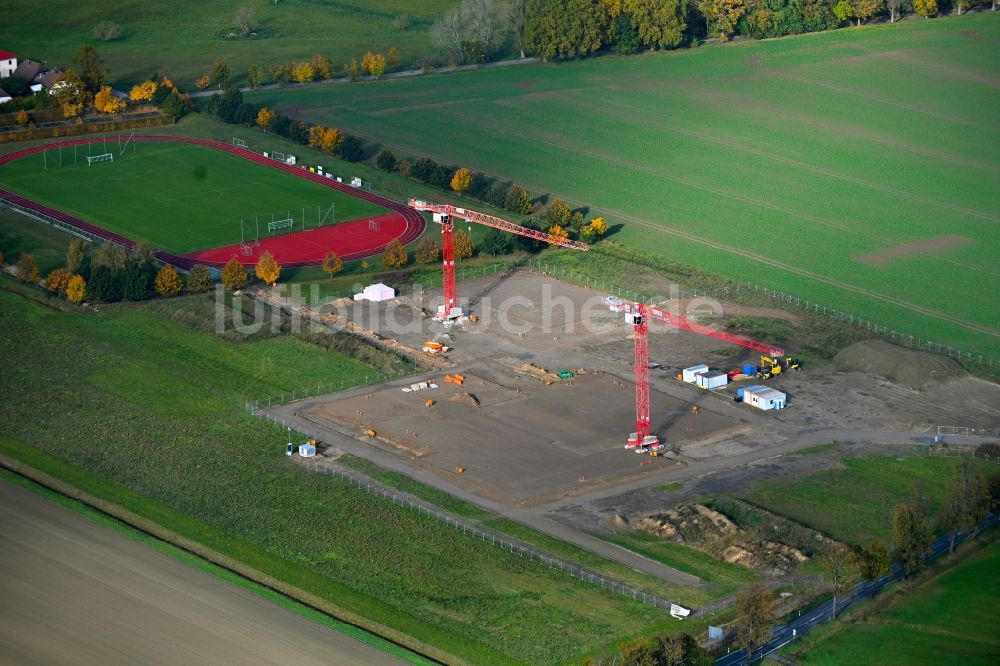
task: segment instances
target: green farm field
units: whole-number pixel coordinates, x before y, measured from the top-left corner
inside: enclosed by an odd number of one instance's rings
[[[885,543],[890,543],[890,510],[897,503],[914,499],[914,486],[920,482],[927,502],[927,510],[933,524],[949,493],[949,483],[957,477],[958,458],[938,456],[898,458],[894,457],[848,458],[841,460],[841,469],[815,472],[795,482],[760,482],[739,496],[754,504],[823,532],[837,540],[852,544],[863,544],[877,538]],[[986,474],[1000,474],[1000,466],[990,462],[977,462]]]
[[[995,664],[1000,651],[1000,638],[996,631],[1000,608],[996,602],[996,595],[1000,582],[1000,541],[994,543],[931,580],[900,596],[886,609],[868,620],[853,623],[812,646],[799,663],[820,666],[834,666],[863,663],[898,665],[927,663],[977,665]]]
[[[633,57],[603,58],[342,86],[260,91],[248,99],[364,136],[406,157],[430,156],[441,162],[473,168],[567,200],[624,226],[612,239],[729,277],[775,288],[928,340],[1000,358],[1000,318],[997,314],[1000,196],[996,183],[1000,168],[1000,107],[995,102],[1000,84],[993,55],[1000,46],[1000,15],[988,13],[935,21],[908,20],[903,23]]]
[[[661,611],[575,579],[464,534],[426,516],[368,494],[337,478],[306,472],[284,458],[285,431],[242,411],[245,399],[376,373],[390,358],[373,358],[370,366],[297,337],[261,331],[244,339],[229,329],[223,337],[214,334],[214,304],[211,298],[191,297],[126,306],[101,307],[99,313],[62,312],[24,299],[14,291],[27,288],[4,281],[0,290],[0,355],[11,362],[0,379],[5,399],[0,451],[249,565],[359,615],[476,664],[579,664],[585,654],[637,633],[667,632],[683,628]],[[690,604],[687,590],[675,590],[671,597]]]
[[[267,233],[263,220],[270,221],[272,212],[280,220],[290,208],[297,219],[301,217],[300,208],[308,209],[307,221],[313,222],[333,204],[337,221],[344,221],[386,212],[386,209],[319,184],[213,149],[187,144],[137,142],[135,152],[120,154],[114,141],[115,162],[86,165],[86,146],[78,146],[79,156],[73,164],[73,148],[62,148],[63,167],[53,167],[53,150],[45,158],[39,153],[0,166],[0,180],[5,188],[138,241],[148,241],[156,248],[179,254],[241,242],[241,219],[248,220],[247,233],[253,233],[254,216],[261,216],[261,238]],[[93,155],[104,151],[100,144],[93,145]]]
[[[339,70],[352,58],[361,58],[368,50],[386,53],[391,46],[399,49],[403,63],[413,64],[435,52],[427,31],[433,21],[458,4],[458,0],[343,0],[214,0],[210,2],[183,0],[145,2],[138,0],[91,0],[84,2],[57,0],[45,4],[46,11],[39,11],[39,3],[28,0],[10,0],[4,3],[4,19],[0,24],[0,43],[23,58],[27,57],[62,67],[73,67],[72,58],[83,44],[95,45],[110,70],[110,81],[119,87],[131,85],[163,71],[186,89],[193,88],[195,79],[210,70],[216,58],[228,62],[234,81],[243,82],[248,65],[255,64],[264,72],[274,65],[311,59],[317,53],[330,57]],[[258,37],[252,40],[228,38],[235,14],[242,6],[251,8]],[[105,20],[120,25],[123,37],[109,42],[98,41],[92,33],[95,26]],[[411,20],[410,28],[398,31],[393,25],[400,14],[407,14]]]

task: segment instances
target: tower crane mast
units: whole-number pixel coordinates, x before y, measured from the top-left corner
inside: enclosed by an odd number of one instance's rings
[[[585,243],[551,236],[546,232],[528,228],[491,215],[448,204],[435,204],[417,199],[410,199],[407,205],[419,211],[433,213],[433,221],[441,225],[442,241],[442,259],[444,303],[439,308],[437,318],[444,322],[462,317],[462,310],[458,307],[455,271],[454,224],[453,218],[460,219],[542,241],[554,245],[584,251],[590,249]]]
[[[784,355],[784,350],[779,346],[700,324],[681,315],[648,306],[642,303],[624,301],[610,296],[607,301],[613,311],[624,312],[633,329],[635,349],[636,421],[635,431],[628,438],[625,448],[635,448],[639,451],[657,450],[663,446],[657,437],[651,433],[650,377],[649,373],[648,326],[650,319],[673,327],[694,332],[752,349],[776,358]]]

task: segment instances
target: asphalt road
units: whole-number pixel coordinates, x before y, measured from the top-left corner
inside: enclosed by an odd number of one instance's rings
[[[404,664],[383,652],[276,605],[248,591],[225,582],[6,481],[0,479],[0,663],[39,664],[120,664]]]
[[[791,622],[773,628],[771,638],[768,644],[755,650],[753,654],[753,660],[757,661],[801,636],[815,626],[832,620],[832,598],[823,603],[808,610]],[[837,609],[838,616],[845,610],[859,601],[876,593],[891,581],[901,579],[904,575],[900,565],[894,563],[890,574],[876,581],[863,581],[854,586],[850,591],[838,598]],[[950,551],[950,539],[948,535],[942,535],[932,542],[930,551],[925,560],[929,563]],[[745,651],[737,651],[721,657],[715,661],[716,666],[742,666],[749,663]],[[998,523],[998,515],[992,515],[980,525],[980,530]],[[970,533],[960,533],[955,538],[955,546],[970,537]]]

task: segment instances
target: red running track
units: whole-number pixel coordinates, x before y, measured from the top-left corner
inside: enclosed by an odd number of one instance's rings
[[[252,256],[244,257],[238,245],[212,249],[186,255],[177,255],[157,250],[156,258],[186,270],[196,263],[220,266],[235,255],[245,264],[253,264],[262,250],[269,249],[282,266],[294,267],[318,264],[332,248],[344,259],[353,259],[380,253],[391,240],[397,238],[405,245],[419,237],[427,224],[421,214],[405,205],[315,174],[299,167],[291,166],[248,150],[213,140],[184,137],[142,135],[133,137],[134,141],[185,143],[223,151],[315,182],[395,211],[378,217],[380,230],[369,230],[368,218],[262,240]],[[80,219],[0,188],[0,199],[52,218],[87,233],[130,248],[137,244],[133,240]],[[30,147],[0,157],[0,166],[47,149],[102,142],[102,138],[86,137]],[[344,248],[343,255],[337,248]]]

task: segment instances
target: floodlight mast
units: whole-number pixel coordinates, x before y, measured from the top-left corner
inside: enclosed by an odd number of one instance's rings
[[[528,228],[491,215],[447,204],[434,204],[418,199],[410,199],[407,205],[419,211],[433,213],[433,221],[441,225],[444,304],[439,309],[438,318],[442,321],[449,321],[463,317],[462,312],[458,306],[455,270],[454,225],[452,218],[460,219],[542,241],[554,245],[584,251],[589,249],[588,244],[563,238],[554,237],[543,231]]]

